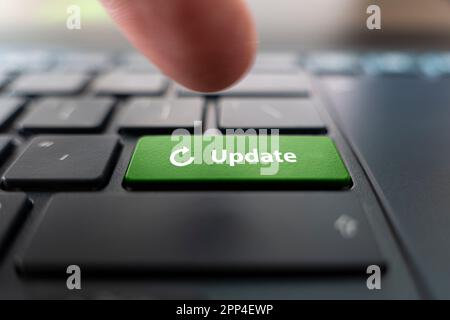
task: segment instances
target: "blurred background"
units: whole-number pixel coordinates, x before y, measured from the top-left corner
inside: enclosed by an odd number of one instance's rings
[[[370,47],[418,48],[422,47],[442,49],[450,47],[450,1],[446,0],[274,0],[247,0],[254,14],[259,32],[262,49],[275,49],[300,50],[321,48]],[[84,48],[108,47],[113,48],[125,48],[129,45],[119,33],[96,0],[0,0],[0,45],[34,44]],[[367,7],[371,4],[378,4],[382,10],[382,31],[370,31],[366,29]],[[74,31],[66,28],[67,7],[74,4],[80,6],[82,15],[82,29]]]

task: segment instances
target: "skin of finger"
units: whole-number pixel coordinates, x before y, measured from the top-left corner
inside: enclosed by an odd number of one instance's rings
[[[236,82],[249,68],[252,64],[257,47],[257,39],[253,21],[250,13],[243,0],[102,0],[105,7],[127,37],[135,46],[167,75],[192,90],[209,92],[222,90]]]

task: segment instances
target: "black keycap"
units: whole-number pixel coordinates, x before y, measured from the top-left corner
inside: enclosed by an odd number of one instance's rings
[[[42,272],[56,272],[64,275],[68,265],[75,264],[81,266],[83,273],[129,272],[133,274],[140,272],[153,274],[157,272],[195,272],[199,273],[226,272],[234,273],[283,272],[357,272],[364,275],[368,265],[375,264],[383,266],[383,262],[364,213],[356,198],[350,193],[275,193],[231,194],[170,193],[137,195],[58,195],[53,198],[19,265],[25,273]]]
[[[22,108],[25,102],[23,99],[15,97],[3,97],[5,98],[0,98],[0,129],[4,129],[4,127],[10,123],[10,122],[14,117]]]
[[[179,99],[174,101],[160,100],[156,100],[144,98],[138,98],[132,100],[127,107],[119,124],[120,131],[139,132],[154,132],[169,131],[178,128],[185,128],[191,130],[194,128],[194,121],[202,121],[202,117],[204,104],[203,99],[197,98],[191,98]]]
[[[75,94],[81,91],[87,83],[89,78],[86,74],[80,73],[56,73],[49,72],[45,73],[26,74],[18,77],[8,88],[11,91],[20,95],[64,95]]]
[[[165,90],[168,84],[164,77],[156,74],[136,73],[110,73],[99,77],[93,84],[93,91],[102,95],[161,95]]]
[[[48,98],[38,102],[30,107],[30,111],[20,123],[18,127],[21,131],[30,132],[95,132],[101,130],[111,112],[113,104],[113,100],[109,98],[94,98],[74,99]]]
[[[262,73],[251,73],[233,87],[223,92],[214,93],[215,95],[228,96],[244,96],[242,97],[253,96],[257,97],[260,96],[265,97],[269,96],[284,97],[307,96],[310,91],[310,86],[309,81],[303,73],[294,74],[272,73],[274,74]],[[189,96],[199,94],[184,88],[180,88],[180,94]]]
[[[220,111],[219,114],[219,127],[222,129],[234,129],[241,128],[245,129],[252,128],[258,129],[263,128],[270,128],[279,129],[283,131],[316,132],[325,132],[326,128],[317,111],[312,100],[306,98],[292,99],[272,99],[222,99],[219,104]]]
[[[2,254],[6,248],[8,243],[11,239],[13,235],[15,230],[18,226],[22,219],[24,215],[31,205],[27,198],[25,194],[21,193],[4,193],[0,195],[0,254]]]
[[[94,189],[102,187],[108,178],[120,146],[116,136],[108,136],[82,135],[80,136],[41,136],[33,139],[27,148],[7,170],[2,178],[4,186],[8,189],[55,189],[70,189],[83,188]]]

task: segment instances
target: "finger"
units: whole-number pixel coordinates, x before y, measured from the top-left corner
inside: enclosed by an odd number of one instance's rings
[[[257,45],[256,34],[251,16],[243,0],[101,0],[107,10],[130,41],[166,74],[188,88],[198,91],[208,92],[221,90],[236,82],[246,71],[252,63]]]

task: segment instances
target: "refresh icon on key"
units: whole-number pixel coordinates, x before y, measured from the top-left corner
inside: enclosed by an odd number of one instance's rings
[[[189,165],[193,163],[195,158],[194,157],[190,157],[187,161],[181,162],[177,161],[177,156],[182,156],[186,154],[190,151],[189,148],[188,148],[184,146],[180,149],[177,149],[172,152],[170,156],[170,160],[171,164],[177,167],[184,167]]]

